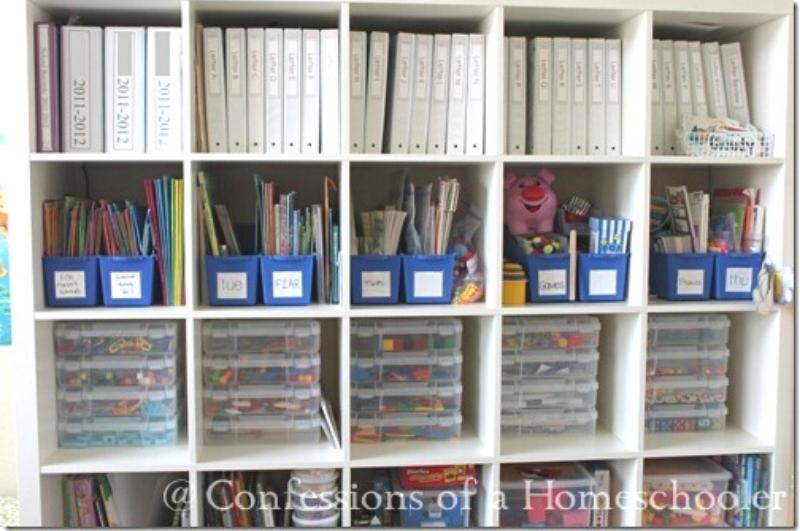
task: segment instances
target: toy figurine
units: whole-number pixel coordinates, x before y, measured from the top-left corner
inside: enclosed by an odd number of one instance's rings
[[[555,179],[555,175],[549,169],[540,169],[535,176],[519,177],[512,172],[507,173],[504,179],[505,202],[504,215],[505,224],[513,235],[529,235],[535,233],[549,233],[553,231],[554,219],[558,207],[556,195],[551,186]]]

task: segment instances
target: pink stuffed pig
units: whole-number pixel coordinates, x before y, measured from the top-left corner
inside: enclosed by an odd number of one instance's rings
[[[535,176],[518,177],[512,171],[506,174],[504,180],[505,201],[504,220],[508,228],[513,235],[528,235],[536,233],[548,233],[553,231],[554,218],[557,210],[557,197],[551,186],[555,179],[555,175],[549,169],[540,169]]]

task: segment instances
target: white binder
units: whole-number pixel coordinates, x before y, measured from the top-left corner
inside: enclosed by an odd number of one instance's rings
[[[324,154],[339,154],[340,120],[339,35],[339,31],[335,29],[327,29],[320,31],[320,152]]]
[[[466,154],[477,155],[484,153],[484,119],[485,97],[485,46],[483,34],[470,34],[469,38],[467,80],[466,137],[465,148]]]
[[[570,59],[570,39],[566,37],[555,37],[553,41],[553,91],[552,114],[552,153],[559,155],[569,154],[571,150],[571,135],[570,131],[571,121],[570,115],[571,105],[571,98],[570,94],[571,82],[569,73],[571,64]]]
[[[552,37],[538,37],[530,40],[528,49],[530,78],[534,82],[530,84],[529,105],[531,116],[528,121],[529,130],[527,135],[531,153],[539,155],[552,153],[552,52]]]
[[[651,153],[654,155],[661,155],[665,154],[664,136],[664,125],[662,77],[663,77],[662,58],[660,41],[654,39],[652,47],[651,78],[652,82],[651,103]]]
[[[385,152],[396,154],[408,153],[409,147],[411,117],[414,49],[414,34],[401,32],[392,37],[390,47],[390,82],[387,90],[388,106],[388,116],[386,146]]]
[[[283,154],[299,154],[301,150],[301,135],[302,81],[301,77],[302,71],[302,30],[293,28],[284,28],[283,63]]]
[[[225,33],[226,78],[227,100],[228,135],[228,150],[233,153],[242,153],[247,152],[247,89],[246,62],[246,43],[245,30],[241,28],[226,28]]]
[[[428,131],[427,148],[427,154],[444,154],[445,150],[449,94],[451,36],[446,34],[435,34],[434,39],[434,46],[433,63],[431,79],[431,93],[430,116]]]
[[[225,72],[225,66],[222,30],[218,28],[203,28],[203,37],[205,88],[207,132],[210,152],[227,152],[227,130]]]
[[[677,96],[674,47],[672,40],[661,40],[660,45],[662,60],[662,90],[664,137],[664,155],[673,155],[677,154],[677,147],[675,131],[678,127],[677,108]]]
[[[674,48],[676,69],[677,108],[678,128],[682,122],[683,117],[693,115],[692,90],[691,67],[689,56],[688,41],[674,41]]]
[[[282,28],[266,28],[265,33],[265,100],[266,152],[272,154],[279,154],[283,152],[283,84],[283,42],[284,38]]]
[[[701,48],[706,86],[706,98],[708,106],[709,115],[713,117],[727,117],[727,106],[725,89],[724,84],[724,77],[722,69],[719,44],[717,42],[701,43]]]
[[[302,117],[301,135],[302,143],[301,151],[305,154],[319,154],[320,126],[320,66],[319,62],[320,52],[320,31],[315,29],[303,29],[302,82],[301,81],[303,98],[301,109]]]
[[[105,27],[105,148],[106,152],[126,153],[145,152],[145,117],[146,113],[145,92],[145,27]]]
[[[446,154],[465,154],[466,127],[467,77],[467,66],[469,39],[467,34],[456,33],[452,35],[451,44],[450,77],[449,98],[447,116],[447,139]]]
[[[507,117],[507,131],[506,136],[507,154],[525,154],[526,146],[526,125],[527,111],[526,107],[527,91],[527,43],[525,37],[509,37],[507,51],[507,93],[506,97]]]
[[[725,87],[728,116],[744,125],[750,124],[750,118],[744,69],[742,59],[741,48],[739,42],[724,44],[720,46],[720,51]]]
[[[688,44],[691,80],[692,84],[692,100],[693,114],[697,116],[709,116],[706,94],[706,88],[700,44],[700,41],[690,41]]]
[[[246,32],[247,42],[247,59],[246,63],[247,81],[247,108],[248,112],[247,119],[247,126],[248,152],[255,153],[265,153],[265,127],[264,122],[266,117],[265,106],[265,92],[264,61],[265,45],[263,28],[248,28]]]
[[[102,152],[104,141],[103,106],[103,29],[98,27],[76,26],[62,26],[61,31],[61,48],[62,148],[64,152]]]
[[[409,144],[409,153],[426,153],[431,93],[431,77],[433,57],[433,35],[417,34],[415,38],[414,69],[412,88],[412,97],[411,122]]]
[[[147,120],[146,143],[148,152],[177,153],[182,150],[182,99],[181,52],[182,30],[178,27],[149,27],[146,33],[147,52],[146,65],[147,73],[146,110]]]
[[[606,135],[605,116],[605,44],[604,39],[593,38],[588,40],[589,52],[589,79],[588,142],[590,155],[605,155],[606,151],[605,133]]]
[[[622,95],[622,64],[621,41],[617,39],[606,39],[605,44],[606,57],[605,68],[605,75],[606,83],[605,88],[606,110],[605,124],[606,130],[606,155],[622,155],[621,147]]]
[[[571,142],[570,153],[574,155],[587,155],[587,105],[588,95],[587,72],[587,49],[588,43],[587,39],[575,38],[571,40],[570,72],[571,86],[571,106],[570,117],[571,123],[570,130]]]
[[[366,93],[367,59],[367,36],[365,31],[350,31],[350,38],[350,152],[355,153],[364,153],[364,129]]]
[[[383,137],[388,67],[389,41],[389,34],[385,32],[371,32],[369,38],[369,47],[367,95],[365,118],[365,130],[364,134],[365,142],[364,153],[381,153],[383,145]]]

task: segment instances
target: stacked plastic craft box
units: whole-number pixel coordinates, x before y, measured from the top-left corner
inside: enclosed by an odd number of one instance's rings
[[[293,527],[337,527],[340,517],[340,511],[337,503],[339,491],[339,471],[335,469],[305,469],[292,471],[288,485],[288,492],[292,509],[292,519]]]
[[[646,431],[651,433],[662,432],[692,432],[724,429],[727,415],[726,401],[728,384],[727,371],[729,352],[727,346],[730,322],[727,316],[716,314],[695,315],[655,315],[650,317],[648,327],[647,381],[646,392]]]
[[[180,352],[176,322],[147,321],[143,322],[76,322],[55,324],[55,335],[58,429],[59,445],[68,448],[112,446],[149,446],[176,443],[180,415],[183,409],[183,368],[178,362]]]
[[[205,442],[210,444],[281,443],[318,442],[320,437],[320,322],[313,320],[269,321],[248,320],[244,321],[208,321],[203,323],[203,406]]]
[[[462,358],[461,350],[462,324],[458,318],[437,319],[369,320],[354,321],[351,330],[351,439],[353,443],[418,440],[443,440],[460,437],[461,428],[461,407],[462,387],[461,380]]]
[[[509,435],[528,435],[574,433],[594,433],[597,419],[596,400],[598,385],[596,378],[599,354],[597,349],[599,340],[600,324],[598,318],[587,316],[541,318],[504,318],[502,338],[502,432]]]

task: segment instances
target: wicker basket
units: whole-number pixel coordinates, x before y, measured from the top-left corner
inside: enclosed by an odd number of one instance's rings
[[[773,152],[774,134],[765,132],[701,132],[678,129],[676,131],[679,154],[697,157],[743,158],[771,157]]]

